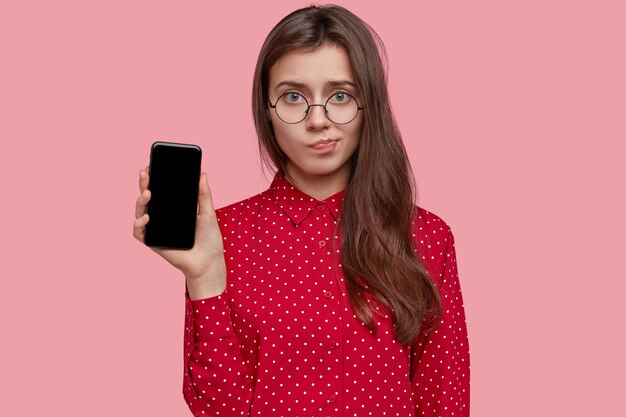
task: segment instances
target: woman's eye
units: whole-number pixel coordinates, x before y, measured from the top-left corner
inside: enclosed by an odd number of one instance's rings
[[[349,101],[350,99],[350,95],[344,92],[337,92],[339,93],[335,93],[332,97],[333,101],[340,103],[344,103]]]
[[[300,94],[296,92],[289,92],[284,95],[285,102],[286,101],[290,103],[294,103],[298,102],[302,98],[301,94]]]

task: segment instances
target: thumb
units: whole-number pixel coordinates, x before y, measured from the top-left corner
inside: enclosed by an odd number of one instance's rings
[[[199,205],[198,214],[201,215],[206,215],[214,212],[214,209],[210,187],[209,187],[206,173],[202,173],[200,178],[198,200]]]

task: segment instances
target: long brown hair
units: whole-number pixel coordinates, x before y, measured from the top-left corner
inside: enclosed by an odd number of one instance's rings
[[[267,115],[269,72],[273,65],[285,54],[297,49],[315,50],[321,46],[330,44],[343,47],[349,57],[354,73],[356,86],[365,106],[363,124],[359,146],[352,158],[352,170],[343,203],[341,219],[342,248],[341,253],[348,294],[356,315],[372,330],[376,331],[376,320],[365,294],[373,296],[392,312],[397,340],[403,344],[416,339],[423,323],[433,323],[440,314],[441,304],[437,289],[419,259],[412,237],[412,223],[415,219],[415,185],[408,158],[389,103],[386,73],[381,55],[386,58],[384,45],[372,28],[355,15],[340,6],[325,6],[312,6],[294,11],[279,22],[269,34],[260,51],[253,80],[253,115],[258,136],[261,156],[266,164],[285,173],[286,156],[279,147]]]

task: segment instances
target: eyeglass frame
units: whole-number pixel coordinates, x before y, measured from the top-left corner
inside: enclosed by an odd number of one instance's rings
[[[288,94],[294,93],[293,91],[289,91],[284,93],[279,96],[274,104],[270,102],[268,97],[268,103],[269,107],[274,109],[277,117],[283,122],[287,124],[296,124],[300,123],[305,120],[308,115],[310,108],[314,106],[318,106],[324,108],[325,115],[328,120],[335,124],[340,125],[344,125],[352,122],[358,116],[358,112],[364,109],[364,107],[359,105],[358,99],[351,94],[342,90],[341,93],[346,94],[356,102],[357,106],[357,110],[354,116],[351,120],[342,123],[338,123],[334,121],[328,117],[328,111],[326,107],[331,98],[335,96],[337,93],[332,94],[326,101],[325,104],[309,104],[307,98],[302,94],[298,93],[305,101],[307,105],[307,108],[304,113],[304,117],[300,120],[296,122],[288,122],[281,118],[276,109],[277,104],[280,99]]]

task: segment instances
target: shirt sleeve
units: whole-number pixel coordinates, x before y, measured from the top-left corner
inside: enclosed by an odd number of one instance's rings
[[[442,316],[440,322],[429,332],[423,331],[412,346],[412,362],[411,377],[413,400],[416,417],[469,417],[469,391],[470,377],[468,340],[463,302],[458,275],[453,232],[448,228],[446,235],[447,243],[443,258],[433,267],[435,281],[440,295],[442,306]]]
[[[252,394],[252,380],[247,371],[237,337],[234,333],[226,293],[218,296],[200,300],[191,301],[186,293],[186,308],[184,340],[184,366],[183,393],[185,400],[194,416],[248,416]]]

